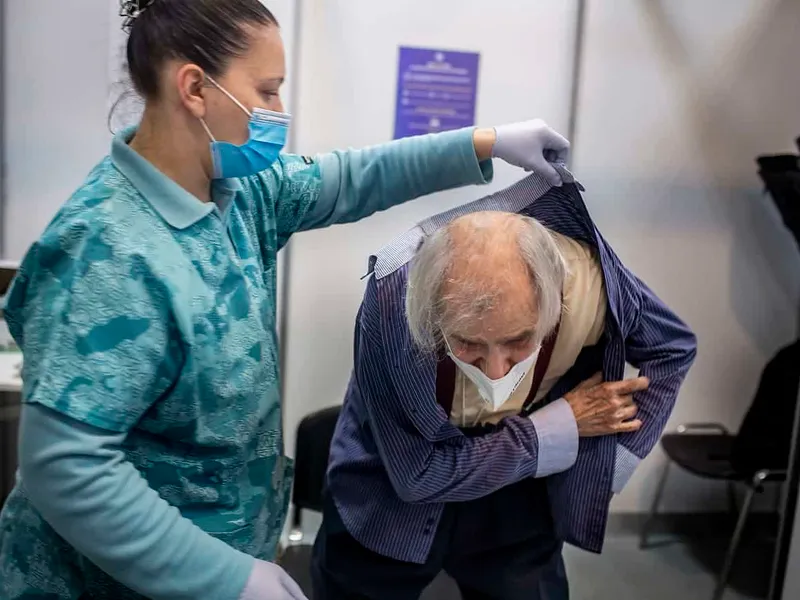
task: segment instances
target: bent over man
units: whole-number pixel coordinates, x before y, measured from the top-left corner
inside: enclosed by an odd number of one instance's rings
[[[316,599],[414,600],[443,568],[455,578],[466,600],[568,599],[568,588],[561,553],[564,541],[597,553],[602,547],[609,503],[659,439],[696,351],[695,337],[640,279],[626,269],[595,227],[573,178],[562,168],[563,187],[552,187],[535,174],[502,192],[425,221],[373,257],[372,274],[356,323],[354,369],[332,445],[324,523],[315,544],[313,571]],[[639,379],[623,380],[626,361],[641,370]]]

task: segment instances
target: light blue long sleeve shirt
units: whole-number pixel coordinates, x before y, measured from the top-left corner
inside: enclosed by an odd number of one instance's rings
[[[111,154],[64,207],[26,257],[5,309],[10,329],[25,355],[20,481],[0,517],[4,539],[0,553],[0,596],[13,600],[29,594],[52,594],[54,598],[124,598],[237,600],[256,559],[273,560],[289,501],[292,462],[283,455],[275,325],[275,256],[293,232],[356,220],[424,194],[462,185],[482,183],[491,177],[491,164],[476,161],[471,129],[312,158],[285,155],[270,171],[246,179],[215,182],[212,203],[200,203],[128,147],[131,130],[115,138]]]

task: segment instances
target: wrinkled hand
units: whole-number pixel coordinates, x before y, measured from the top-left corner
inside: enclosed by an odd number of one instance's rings
[[[493,155],[513,165],[529,171],[533,171],[545,177],[552,186],[559,186],[563,183],[561,177],[550,162],[566,162],[568,158],[570,145],[569,141],[552,129],[541,119],[495,127],[496,139],[493,150]]]
[[[599,373],[585,381],[564,397],[571,407],[575,416],[580,437],[591,437],[638,431],[642,425],[641,421],[635,418],[638,410],[633,401],[633,394],[647,389],[650,381],[645,377],[615,382],[603,383],[603,374]]]
[[[273,563],[256,560],[248,582],[239,600],[308,600],[296,582],[280,567]]]

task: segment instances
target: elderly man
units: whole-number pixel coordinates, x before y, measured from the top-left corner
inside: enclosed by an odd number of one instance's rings
[[[313,574],[316,600],[360,599],[401,600],[416,598],[442,568],[455,578],[466,600],[567,599],[569,593],[560,550],[565,541],[594,552],[601,551],[610,497],[622,489],[637,464],[651,450],[664,427],[696,350],[693,333],[637,278],[624,267],[597,230],[569,173],[562,169],[565,186],[553,189],[536,174],[493,196],[429,219],[383,250],[372,261],[372,274],[356,324],[354,370],[332,446],[324,522],[314,547]],[[640,378],[622,381],[626,361],[640,369]]]

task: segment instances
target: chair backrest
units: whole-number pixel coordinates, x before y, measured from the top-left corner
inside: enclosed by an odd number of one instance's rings
[[[341,411],[341,407],[337,406],[324,409],[306,416],[301,422],[297,431],[295,457],[295,477],[293,486],[293,502],[295,510],[306,509],[321,512],[323,504],[322,497],[329,456],[330,447],[338,417]]]
[[[762,469],[786,469],[788,465],[794,421],[800,383],[800,340],[780,350],[764,368],[754,400],[744,419],[734,444],[732,460],[734,467],[738,472],[753,473]]]
[[[780,212],[785,224],[793,234],[798,244],[800,244],[800,156],[788,155],[763,156],[758,158],[759,174]]]

